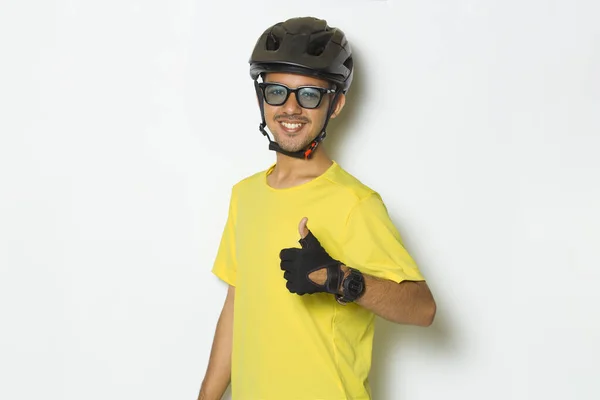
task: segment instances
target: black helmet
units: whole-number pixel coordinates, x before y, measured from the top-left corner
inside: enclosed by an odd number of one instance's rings
[[[249,61],[250,65],[250,75],[254,81],[262,74],[269,72],[291,72],[314,76],[334,83],[339,91],[345,92],[349,90],[353,77],[353,60],[351,48],[344,33],[340,29],[328,26],[326,21],[311,17],[289,19],[271,26],[259,37]]]

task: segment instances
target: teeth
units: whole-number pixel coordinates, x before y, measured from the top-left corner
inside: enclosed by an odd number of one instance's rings
[[[302,124],[300,123],[291,123],[281,122],[281,123],[285,128],[290,129],[296,129],[302,126]]]

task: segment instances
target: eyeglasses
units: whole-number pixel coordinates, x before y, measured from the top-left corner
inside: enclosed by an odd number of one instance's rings
[[[295,93],[298,104],[302,107],[308,109],[316,109],[321,103],[324,94],[328,94],[335,93],[335,90],[312,86],[302,86],[292,89],[282,84],[276,83],[258,83],[258,85],[261,89],[266,103],[272,106],[279,106],[285,104],[291,93]]]

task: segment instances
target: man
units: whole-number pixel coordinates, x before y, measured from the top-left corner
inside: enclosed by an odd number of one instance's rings
[[[314,18],[295,18],[269,27],[259,39],[250,60],[250,73],[254,81],[262,117],[261,131],[270,141],[269,148],[276,152],[276,163],[266,170],[246,178],[233,187],[228,218],[213,269],[214,274],[230,285],[217,326],[209,363],[199,396],[203,400],[220,399],[231,381],[233,400],[311,400],[370,399],[369,375],[375,315],[397,323],[429,326],[435,315],[435,302],[419,270],[405,249],[379,195],[352,176],[328,156],[319,144],[324,138],[328,121],[339,116],[345,104],[345,95],[352,83],[353,63],[351,48],[342,31]],[[264,130],[266,124],[274,140]]]

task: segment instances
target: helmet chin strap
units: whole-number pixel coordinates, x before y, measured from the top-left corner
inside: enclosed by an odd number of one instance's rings
[[[318,135],[311,142],[308,146],[301,150],[293,152],[288,151],[280,147],[280,145],[270,138],[265,129],[266,125],[264,109],[264,100],[262,91],[258,85],[257,79],[254,82],[256,91],[258,98],[262,121],[259,127],[260,132],[269,139],[269,149],[291,157],[309,160],[316,150],[318,146],[326,137],[326,128],[334,109],[338,97],[341,92],[340,91],[336,91],[335,95],[329,106],[327,116],[323,127]]]

